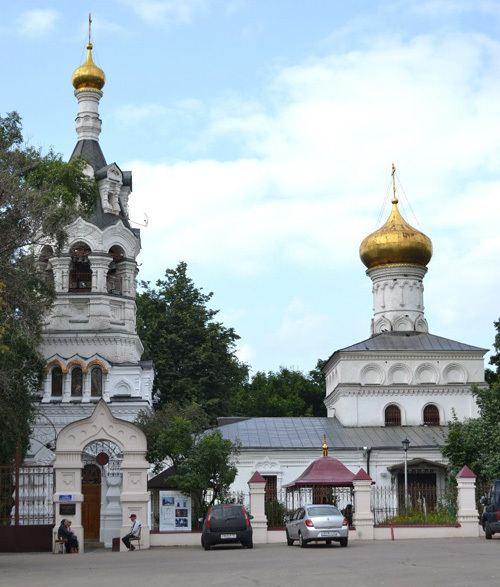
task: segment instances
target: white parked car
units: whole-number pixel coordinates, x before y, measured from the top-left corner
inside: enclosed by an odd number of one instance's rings
[[[330,505],[308,505],[299,508],[293,515],[290,521],[286,525],[286,530],[287,544],[291,547],[296,539],[302,548],[306,546],[308,542],[315,541],[324,541],[329,545],[334,541],[339,542],[342,547],[348,546],[348,534],[349,530],[348,521],[336,506]]]

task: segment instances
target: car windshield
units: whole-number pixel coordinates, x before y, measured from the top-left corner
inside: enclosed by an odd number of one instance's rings
[[[244,514],[241,505],[227,505],[229,506],[215,507],[214,508],[211,516],[212,520],[226,520],[232,518],[243,518]]]
[[[341,515],[340,511],[334,506],[314,506],[308,508],[308,515],[312,517],[330,516]]]

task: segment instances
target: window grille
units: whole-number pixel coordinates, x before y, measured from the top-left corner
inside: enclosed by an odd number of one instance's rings
[[[389,405],[385,411],[385,426],[401,426],[401,412],[398,406],[393,405]]]

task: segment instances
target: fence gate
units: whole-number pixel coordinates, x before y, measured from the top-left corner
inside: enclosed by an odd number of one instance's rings
[[[44,465],[22,466],[18,464],[0,467],[0,552],[37,552],[50,551],[52,547],[52,532],[54,525],[54,507],[53,503],[54,487],[54,474],[52,465]]]

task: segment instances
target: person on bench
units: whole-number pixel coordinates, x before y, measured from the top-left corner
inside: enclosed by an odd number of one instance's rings
[[[129,533],[122,538],[122,541],[129,550],[135,550],[135,548],[130,542],[131,537],[139,537],[141,529],[141,525],[135,514],[131,514],[130,519],[132,523],[131,529],[130,529]]]
[[[57,538],[65,541],[65,547],[66,553],[77,553],[79,548],[79,544],[77,538],[71,529],[71,520],[63,519],[58,529]]]

